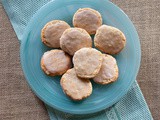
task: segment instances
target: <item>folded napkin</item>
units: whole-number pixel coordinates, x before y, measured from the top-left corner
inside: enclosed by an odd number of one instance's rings
[[[111,107],[97,113],[85,115],[74,115],[61,112],[54,109],[47,105],[46,106],[47,109],[51,120],[151,120],[153,119],[147,105],[140,89],[137,83],[137,81],[135,81],[131,87],[126,95],[117,103]],[[21,40],[22,37],[28,22],[29,22],[30,18],[34,15],[37,10],[50,1],[51,0],[3,0],[1,1],[15,31],[19,40]]]

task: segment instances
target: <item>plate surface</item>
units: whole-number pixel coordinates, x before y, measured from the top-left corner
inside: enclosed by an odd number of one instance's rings
[[[97,112],[111,106],[112,105],[120,100],[120,98],[124,96],[127,92],[135,79],[139,68],[140,62],[140,56],[141,56],[139,39],[136,31],[132,23],[122,10],[121,10],[116,6],[112,3],[106,0],[101,0],[101,2],[98,0],[65,0],[67,1],[59,0],[54,0],[43,7],[39,10],[31,20],[28,25],[25,33],[21,42],[21,62],[24,74],[29,85],[39,98],[47,104],[54,108],[64,112],[75,114],[85,114]],[[77,9],[85,7],[89,7],[94,9],[100,12],[103,19],[103,23],[109,25],[114,26],[118,28],[123,31],[127,39],[127,43],[125,47],[120,54],[113,56],[117,59],[119,70],[119,76],[118,80],[114,83],[104,86],[93,83],[93,91],[92,95],[88,98],[82,101],[78,102],[74,102],[67,97],[63,92],[60,86],[60,77],[52,77],[46,76],[40,67],[40,60],[43,53],[51,49],[42,44],[40,36],[41,30],[45,24],[49,21],[56,19],[63,20],[67,22],[72,26],[72,18]]]

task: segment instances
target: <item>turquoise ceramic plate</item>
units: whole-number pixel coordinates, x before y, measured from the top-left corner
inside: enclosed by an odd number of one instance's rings
[[[28,82],[32,89],[40,99],[50,106],[61,111],[74,114],[84,114],[93,113],[104,109],[110,106],[119,101],[121,97],[122,97],[126,94],[136,77],[140,64],[140,45],[138,36],[136,31],[132,23],[122,10],[121,10],[116,6],[112,3],[106,0],[54,0],[43,7],[38,11],[29,23],[24,36],[21,43],[21,61],[23,70],[26,78]],[[42,44],[40,36],[41,30],[45,24],[49,21],[56,19],[63,20],[67,22],[72,26],[72,18],[77,9],[86,7],[89,7],[98,10],[102,15],[103,19],[103,23],[109,25],[114,26],[118,28],[123,31],[127,39],[127,43],[126,46],[120,54],[114,56],[117,60],[119,68],[119,80],[112,84],[103,86],[93,83],[93,91],[92,95],[88,98],[80,102],[74,102],[67,97],[63,92],[60,86],[60,77],[52,77],[46,76],[43,72],[40,67],[40,61],[42,54],[46,51],[51,49]]]

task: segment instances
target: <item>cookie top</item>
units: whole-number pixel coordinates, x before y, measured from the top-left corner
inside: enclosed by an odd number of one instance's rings
[[[116,81],[118,77],[118,67],[116,61],[117,60],[110,55],[104,54],[103,56],[103,60],[101,68],[99,72],[96,77],[93,78],[93,80],[97,83],[102,84],[106,84]]]
[[[43,43],[49,47],[54,48],[59,48],[60,46],[60,38],[63,32],[68,28],[70,28],[70,26],[64,21],[58,20],[54,20],[49,22],[43,27],[43,28],[41,32],[41,38]]]
[[[73,62],[74,66],[77,76],[81,77],[82,78],[91,78],[95,77],[98,73],[101,67],[103,56],[101,52],[93,48],[83,48],[79,50],[78,50],[73,57]]]
[[[48,75],[52,76],[61,75],[65,73],[70,67],[71,69],[71,65],[72,65],[70,56],[63,51],[62,50],[54,49],[56,50],[52,50],[45,52],[41,59],[41,67],[44,72]]]
[[[89,96],[90,96],[90,95],[92,92],[92,85],[90,81],[90,80],[77,77],[76,73],[74,69],[73,67],[73,69],[69,69],[62,77],[60,81],[60,83],[65,94],[69,96],[71,99],[76,100],[81,100]]]
[[[111,54],[116,54],[120,52],[124,47],[126,43],[126,39],[124,34],[118,29],[117,28],[105,25],[103,25],[97,29],[94,39],[94,43],[95,47],[96,47],[100,50],[106,53]]]
[[[95,34],[97,29],[102,25],[102,19],[101,14],[97,11],[93,9],[89,8],[80,8],[82,9],[78,9],[76,13],[74,14],[73,19],[73,23],[74,27],[77,27],[85,29],[89,34]]]
[[[70,29],[66,29],[62,35],[60,39],[60,45],[61,49],[68,53],[68,54],[73,55],[74,55],[75,52],[80,49],[84,47],[92,47],[92,40],[90,36],[84,29],[78,28],[68,28]]]

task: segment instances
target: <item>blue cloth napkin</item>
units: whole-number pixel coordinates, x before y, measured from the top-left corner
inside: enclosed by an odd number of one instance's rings
[[[86,115],[74,115],[61,112],[54,109],[47,105],[46,106],[47,109],[51,120],[99,120],[153,120],[153,119],[147,105],[140,89],[137,83],[137,81],[135,81],[126,95],[117,103],[111,107],[97,113]],[[3,0],[1,1],[14,29],[16,33],[19,40],[21,40],[22,37],[28,22],[29,22],[30,18],[34,15],[37,10],[50,1],[51,0]]]

